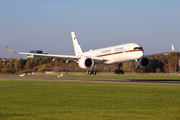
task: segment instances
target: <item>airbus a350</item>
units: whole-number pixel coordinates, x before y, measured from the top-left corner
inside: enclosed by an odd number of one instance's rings
[[[62,58],[67,60],[74,60],[80,65],[78,66],[84,69],[91,69],[86,72],[89,74],[96,74],[96,71],[93,71],[93,67],[103,65],[110,65],[117,64],[119,69],[115,70],[115,74],[124,74],[124,71],[120,69],[122,62],[133,61],[135,61],[136,67],[137,68],[143,67],[144,68],[149,66],[150,64],[150,60],[146,57],[162,54],[166,54],[172,52],[174,49],[174,47],[171,43],[172,49],[173,50],[166,52],[148,55],[145,55],[142,46],[136,43],[130,43],[113,46],[100,49],[92,50],[85,52],[83,52],[79,44],[74,32],[71,32],[72,39],[74,47],[75,55],[65,55],[47,54],[37,54],[33,53],[17,52],[12,51],[6,46],[9,51],[15,53],[19,54],[34,55],[51,57],[56,58]]]

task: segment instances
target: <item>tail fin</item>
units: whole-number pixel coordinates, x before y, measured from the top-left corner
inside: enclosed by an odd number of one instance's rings
[[[75,53],[75,55],[78,55],[83,53],[81,48],[76,37],[74,32],[71,32],[72,39],[74,47]]]

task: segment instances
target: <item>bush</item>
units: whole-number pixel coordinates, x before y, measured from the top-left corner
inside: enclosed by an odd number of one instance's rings
[[[15,71],[12,69],[8,68],[4,68],[1,70],[1,74],[13,74]]]
[[[37,72],[44,72],[48,69],[46,67],[43,67],[39,68]]]
[[[34,71],[31,69],[27,69],[29,70],[24,70],[19,72],[19,74],[26,73],[32,73]]]
[[[60,67],[55,67],[53,70],[53,72],[61,72],[62,70],[62,68]]]
[[[156,71],[156,73],[161,73],[161,69],[159,68],[157,68]]]

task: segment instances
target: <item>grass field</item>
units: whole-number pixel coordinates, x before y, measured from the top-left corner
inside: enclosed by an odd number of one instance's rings
[[[61,78],[77,78],[92,79],[116,79],[131,80],[180,80],[180,76],[160,76],[156,75],[158,76],[148,75],[65,75]],[[41,75],[26,75],[23,77],[39,77],[44,78],[42,77],[49,78],[57,78],[57,75],[48,75],[45,74]],[[0,77],[19,77],[19,74],[0,74]]]
[[[73,119],[74,120],[101,120],[132,119],[130,120],[142,119],[171,120],[180,119],[180,86],[164,85],[155,85],[133,84],[125,84],[103,83],[70,82],[41,81],[24,81],[16,80],[18,81],[8,80],[0,80],[0,119],[14,119],[20,120],[29,119],[29,120],[33,119],[40,120],[38,119],[52,120],[56,119],[67,120]]]

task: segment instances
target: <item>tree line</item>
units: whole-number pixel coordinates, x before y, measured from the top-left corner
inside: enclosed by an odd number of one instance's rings
[[[0,73],[3,74],[25,73],[40,72],[50,71],[57,72],[67,71],[72,72],[86,72],[86,70],[80,68],[76,62],[74,61],[69,61],[67,64],[65,59],[61,59],[57,58],[54,60],[53,58],[47,57],[36,57],[34,58],[23,59],[15,60],[8,60],[4,61],[0,60]],[[150,61],[150,63],[149,67],[146,68],[136,69],[135,63],[133,61],[127,62],[122,63],[122,65],[121,69],[125,71],[125,72],[138,73],[146,72],[161,73],[161,72],[166,73],[174,73],[179,71],[179,64],[180,56],[180,52],[172,52],[166,55],[159,55],[148,57]],[[113,65],[109,66],[99,66],[94,68],[96,71],[101,72],[114,72],[116,68],[117,70],[117,65]]]

